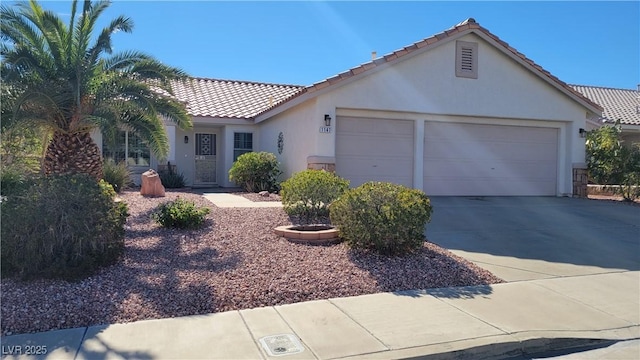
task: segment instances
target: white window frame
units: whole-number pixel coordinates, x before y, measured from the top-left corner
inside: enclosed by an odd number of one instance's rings
[[[130,131],[124,131],[124,159],[119,160],[124,162],[129,167],[144,167],[149,168],[151,161],[151,153],[149,148],[143,141],[142,143],[145,147],[148,154],[147,164],[137,164],[135,161],[131,162],[128,160],[130,159],[129,154],[130,142],[129,144],[130,135]],[[105,158],[105,147],[111,152],[117,152],[117,148],[115,149],[109,149],[110,145],[103,140],[102,156]],[[108,155],[109,151],[106,152]]]
[[[235,162],[239,156],[245,153],[252,152],[253,152],[253,132],[234,132],[233,135],[234,139],[233,140],[233,161]],[[237,147],[236,144],[236,136],[241,134],[246,136],[248,134],[252,135],[251,136],[251,147]],[[244,144],[242,145],[246,145],[246,139],[244,139]]]

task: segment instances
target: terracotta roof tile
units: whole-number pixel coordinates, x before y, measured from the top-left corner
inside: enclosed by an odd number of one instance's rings
[[[610,123],[620,120],[620,124],[631,125],[640,125],[640,91],[629,89],[622,89],[602,87],[577,85],[569,85],[574,89],[598,104],[604,108],[603,115],[603,120]]]
[[[251,119],[272,109],[305,93],[318,91],[349,78],[366,72],[376,67],[396,60],[419,49],[472,29],[477,29],[533,68],[578,98],[597,109],[601,107],[595,102],[549,73],[537,64],[482,27],[474,19],[470,18],[453,27],[435,35],[363,64],[307,87],[292,85],[271,84],[241,81],[237,81],[197,78],[192,79],[190,87],[187,82],[175,82],[173,86],[175,95],[179,100],[187,103],[187,110],[193,116]]]
[[[186,81],[176,81],[172,83],[174,95],[178,100],[186,102],[188,113],[193,116],[200,117],[232,118],[251,119],[257,114],[277,105],[285,100],[294,96],[305,90],[303,86],[273,84],[239,81],[198,78],[193,78]]]
[[[426,39],[426,44],[429,45],[430,45],[437,42],[439,40],[434,36],[432,36]]]
[[[352,70],[354,75],[356,75],[365,71],[363,67],[362,66],[358,66],[360,67],[355,68]]]

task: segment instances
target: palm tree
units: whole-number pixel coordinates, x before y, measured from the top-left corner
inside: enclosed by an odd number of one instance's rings
[[[121,16],[114,19],[98,34],[93,33],[99,16],[111,5],[110,1],[84,1],[81,12],[77,12],[77,0],[72,1],[70,22],[66,25],[53,11],[44,10],[36,0],[0,7],[0,27],[2,66],[1,70],[2,82],[3,122],[10,124],[44,124],[53,134],[45,152],[42,167],[45,174],[85,173],[99,179],[103,176],[101,151],[89,134],[99,128],[106,140],[114,139],[119,131],[127,130],[140,137],[159,160],[165,159],[169,149],[167,136],[163,124],[163,118],[176,124],[184,130],[193,126],[183,103],[172,96],[170,82],[189,78],[182,70],[164,65],[152,57],[136,51],[113,54],[111,36],[118,31],[131,32],[133,24],[131,19]]]

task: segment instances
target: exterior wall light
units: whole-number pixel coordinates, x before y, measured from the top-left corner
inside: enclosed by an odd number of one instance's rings
[[[331,116],[329,114],[325,114],[324,117],[324,121],[326,127],[331,126]]]
[[[189,138],[186,134],[184,137],[184,143],[187,144],[188,144],[189,140]]]
[[[586,136],[587,131],[583,128],[580,128],[579,130],[579,134],[581,138],[585,138]]]

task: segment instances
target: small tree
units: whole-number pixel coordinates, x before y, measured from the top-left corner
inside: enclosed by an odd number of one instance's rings
[[[588,133],[586,143],[586,150],[588,171],[590,180],[601,185],[619,185],[619,192],[625,200],[632,201],[640,197],[640,144],[624,144],[620,138],[621,128],[618,122],[612,126],[603,126]]]

